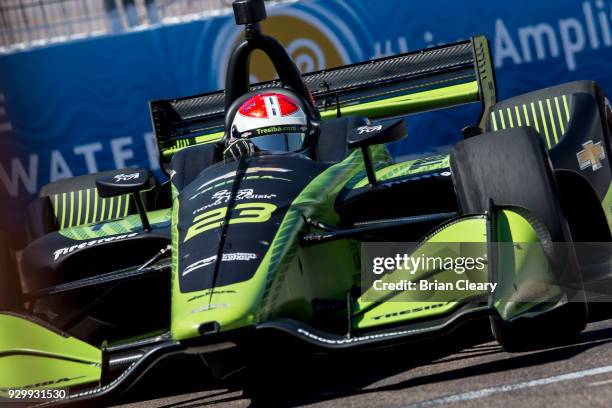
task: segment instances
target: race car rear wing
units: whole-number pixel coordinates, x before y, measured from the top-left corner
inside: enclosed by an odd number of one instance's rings
[[[491,108],[497,101],[495,77],[487,39],[482,35],[469,40],[442,46],[320,71],[303,75],[303,79],[323,117],[327,118],[339,115],[361,115],[373,119],[404,115],[480,101],[482,105],[481,127]],[[162,165],[168,163],[174,153],[188,146],[217,141],[223,136],[224,120],[224,90],[176,99],[151,101],[150,108],[154,130],[159,149]],[[251,85],[252,90],[281,85],[277,80]]]

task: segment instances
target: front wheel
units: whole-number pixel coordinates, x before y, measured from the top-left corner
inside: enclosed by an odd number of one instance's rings
[[[464,213],[483,213],[487,211],[492,200],[495,205],[516,207],[525,209],[545,228],[548,241],[555,242],[571,243],[571,235],[564,212],[561,206],[556,182],[547,153],[537,133],[532,128],[515,128],[502,131],[483,134],[466,140],[456,145],[451,154],[451,169],[460,207]],[[491,325],[494,336],[506,350],[511,351],[538,348],[574,337],[584,329],[587,319],[587,306],[575,252],[570,243],[565,251],[552,251],[554,264],[564,266],[554,269],[555,274],[570,302],[541,313],[515,316],[508,322],[497,316],[491,317]]]

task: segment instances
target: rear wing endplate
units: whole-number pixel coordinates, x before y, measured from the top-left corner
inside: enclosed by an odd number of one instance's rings
[[[306,74],[302,77],[324,119],[338,114],[367,116],[372,119],[405,115],[480,101],[483,106],[479,125],[482,126],[492,107],[497,101],[496,83],[488,41],[484,36],[478,36],[466,41]],[[223,136],[224,120],[224,90],[176,99],[151,101],[150,108],[154,130],[159,149],[161,165],[167,164],[175,152],[191,145],[215,142]],[[277,80],[251,85],[253,90],[282,85]]]

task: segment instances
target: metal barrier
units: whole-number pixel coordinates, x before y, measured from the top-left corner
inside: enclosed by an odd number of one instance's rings
[[[37,46],[106,34],[123,32],[145,28],[154,25],[198,19],[224,12],[228,12],[231,7],[231,0],[3,0],[0,4],[0,52],[6,52],[26,49]]]

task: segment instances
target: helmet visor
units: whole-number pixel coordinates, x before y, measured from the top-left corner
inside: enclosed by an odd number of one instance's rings
[[[305,134],[301,133],[278,133],[280,134],[275,134],[264,136],[255,137],[250,139],[260,150],[276,151],[291,152],[299,150],[302,146]]]
[[[261,150],[289,152],[300,150],[302,148],[305,137],[308,130],[307,126],[275,126],[267,128],[259,129],[242,133],[241,137],[247,137]]]

